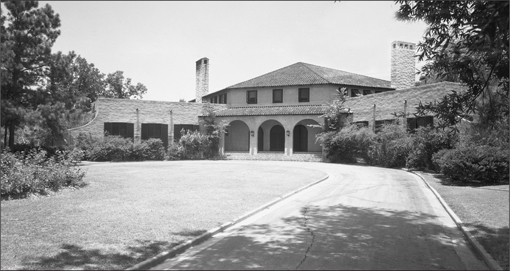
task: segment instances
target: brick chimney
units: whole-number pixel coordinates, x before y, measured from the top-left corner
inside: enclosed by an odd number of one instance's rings
[[[204,57],[196,62],[196,103],[202,103],[202,97],[208,93],[209,81],[208,82],[209,76],[209,59]]]
[[[397,89],[403,89],[413,87],[415,86],[415,54],[416,46],[414,43],[399,41],[395,41],[391,43],[391,86]]]

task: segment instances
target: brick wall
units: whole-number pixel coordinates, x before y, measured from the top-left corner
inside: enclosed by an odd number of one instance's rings
[[[67,130],[70,136],[75,137],[81,132],[89,133],[95,137],[103,137],[104,133],[104,122],[119,122],[134,123],[135,127],[134,135],[137,142],[141,137],[141,123],[155,123],[168,125],[169,143],[173,136],[173,125],[180,124],[188,124],[199,125],[198,117],[202,112],[203,104],[190,103],[141,100],[120,99],[108,98],[100,98],[95,102],[96,116],[91,122],[83,126]],[[213,106],[218,109],[222,109],[226,106],[217,104]],[[73,139],[68,137],[68,142]]]
[[[413,43],[398,41],[394,41],[391,45],[391,85],[398,90],[413,87],[415,84],[415,59],[414,57],[415,53],[416,45]]]
[[[207,94],[208,94],[209,80],[209,62],[208,58],[203,58],[197,61],[196,62],[196,96],[195,100],[197,104],[202,102],[202,97]]]

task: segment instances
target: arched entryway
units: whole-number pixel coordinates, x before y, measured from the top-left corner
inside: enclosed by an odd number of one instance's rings
[[[293,152],[320,152],[322,149],[320,145],[316,140],[316,134],[321,133],[322,129],[317,121],[312,119],[304,119],[298,122],[297,122],[293,129]]]
[[[294,127],[293,134],[293,151],[296,152],[307,152],[308,150],[308,131],[306,127],[303,125],[299,124]]]
[[[258,151],[263,151],[264,149],[264,132],[261,126],[260,128],[259,126],[258,131],[258,135],[257,139],[258,139],[257,143],[258,145],[257,147]]]
[[[249,151],[250,141],[250,131],[248,126],[245,122],[238,120],[233,120],[229,125],[225,134],[224,140],[225,146],[225,151]]]
[[[279,125],[276,125],[271,128],[270,133],[270,151],[284,151],[285,145],[285,132],[283,126]]]

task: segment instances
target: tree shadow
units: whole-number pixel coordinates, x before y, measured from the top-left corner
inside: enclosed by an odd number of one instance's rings
[[[442,185],[449,186],[464,186],[477,188],[480,187],[486,187],[503,185],[508,184],[508,182],[492,183],[485,183],[478,181],[454,181],[451,179],[440,173],[435,173],[430,172],[430,175],[435,178],[439,180]]]
[[[17,270],[63,270],[70,269],[93,270],[120,270],[125,269],[167,250],[179,244],[162,241],[136,240],[138,244],[134,246],[127,246],[124,253],[116,252],[108,252],[98,249],[86,249],[78,245],[68,244],[62,244],[61,248],[63,251],[52,257],[41,257],[37,258],[29,257],[24,258],[22,262],[23,267]]]
[[[185,258],[172,266],[164,266],[173,269],[334,269],[403,269],[407,270],[418,269],[467,269],[454,250],[459,244],[451,240],[443,225],[434,216],[422,213],[373,208],[361,208],[339,204],[332,206],[308,206],[301,209],[301,214],[284,218],[270,224],[252,224],[244,226],[190,257]],[[486,269],[481,262],[474,269]]]
[[[509,270],[509,245],[510,241],[509,227],[494,228],[479,224],[465,223],[464,224],[468,230],[484,248],[498,263],[504,270]]]

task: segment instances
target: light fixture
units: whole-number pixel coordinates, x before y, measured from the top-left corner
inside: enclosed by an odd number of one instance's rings
[[[288,129],[286,132],[287,136],[290,136],[290,131]]]
[[[250,133],[253,138],[254,136],[254,131],[251,131]]]

